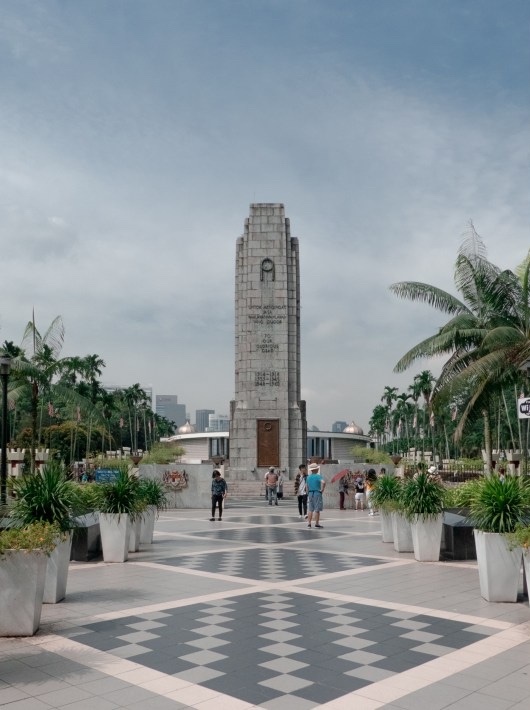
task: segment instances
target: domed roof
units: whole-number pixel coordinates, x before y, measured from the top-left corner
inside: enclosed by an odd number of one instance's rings
[[[192,426],[188,419],[185,424],[180,426],[178,429],[178,434],[186,434],[195,433],[195,430],[196,432],[195,426]]]
[[[363,429],[359,426],[352,420],[350,424],[343,430],[343,433],[348,433],[360,435],[363,435]]]

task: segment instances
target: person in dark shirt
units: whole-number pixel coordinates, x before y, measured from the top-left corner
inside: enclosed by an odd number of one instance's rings
[[[212,504],[210,521],[215,521],[215,511],[218,506],[219,514],[218,520],[221,521],[222,519],[223,501],[226,497],[228,488],[225,480],[221,476],[221,471],[215,470],[212,475],[211,494]]]

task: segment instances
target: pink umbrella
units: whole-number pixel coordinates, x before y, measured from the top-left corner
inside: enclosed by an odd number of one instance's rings
[[[331,483],[333,483],[339,480],[351,472],[347,469],[345,469],[335,474],[331,479]]]

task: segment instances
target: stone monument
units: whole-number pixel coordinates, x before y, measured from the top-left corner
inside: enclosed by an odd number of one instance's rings
[[[306,460],[307,430],[305,404],[301,399],[300,372],[300,283],[298,238],[291,237],[289,221],[285,216],[283,204],[258,203],[250,205],[250,217],[245,220],[244,235],[237,240],[235,286],[235,399],[231,403],[229,476],[242,479],[262,479],[267,468],[273,466],[283,471],[286,478],[293,478],[301,462]]]

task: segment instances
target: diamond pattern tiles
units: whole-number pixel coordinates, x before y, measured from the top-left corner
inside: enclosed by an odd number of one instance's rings
[[[75,640],[101,650],[257,705],[287,694],[308,702],[321,704],[379,680],[416,667],[432,659],[468,645],[495,631],[423,614],[406,613],[354,603],[342,603],[294,593],[259,593],[163,611],[88,624]]]
[[[248,550],[206,553],[189,556],[179,556],[162,559],[158,563],[179,567],[257,580],[277,581],[299,579],[317,575],[370,566],[384,564],[386,560],[349,555],[295,550],[274,547]]]
[[[267,544],[278,544],[305,541],[311,541],[311,535],[315,536],[328,534],[334,537],[341,537],[347,534],[342,532],[310,529],[304,524],[303,529],[294,529],[275,526],[259,527],[251,527],[243,529],[229,529],[223,530],[217,529],[210,532],[198,532],[194,535],[199,538],[210,538],[218,540],[223,540],[246,543]],[[215,525],[223,526],[223,522],[217,523],[216,521]]]

